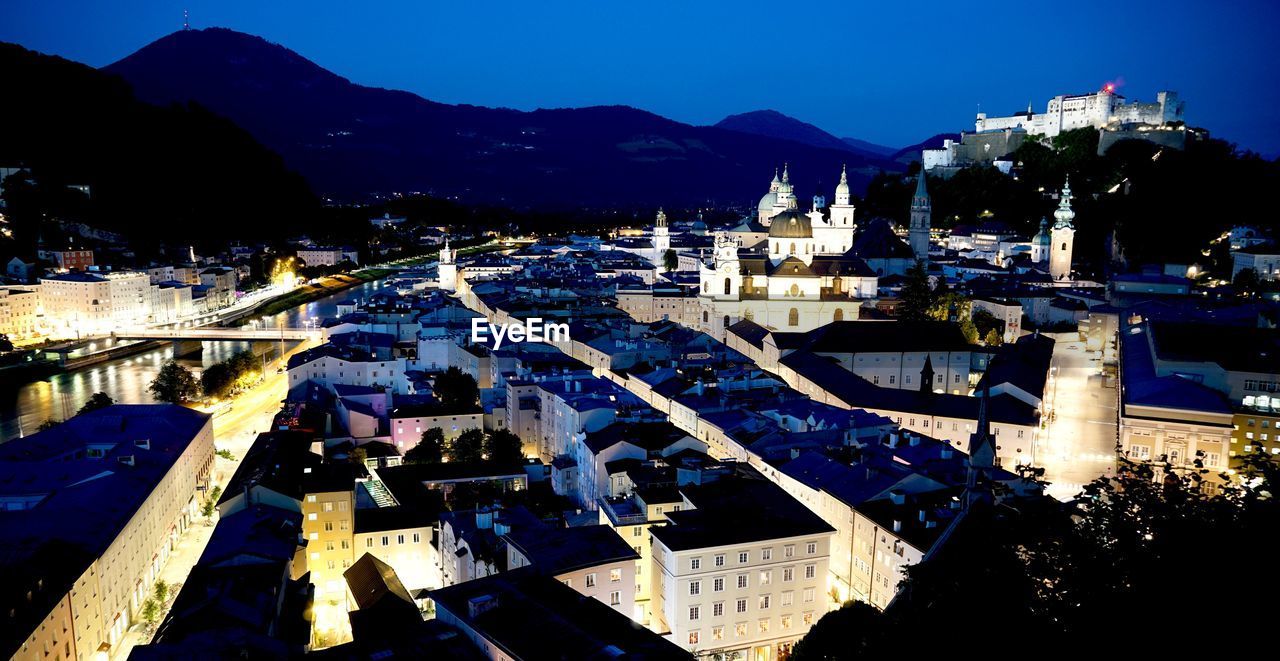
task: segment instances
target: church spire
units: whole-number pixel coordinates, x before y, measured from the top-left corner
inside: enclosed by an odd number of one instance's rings
[[[922,368],[920,377],[921,379],[920,388],[920,392],[927,394],[932,392],[932,384],[936,375],[931,360],[931,354],[926,354],[926,360]]]
[[[992,497],[991,482],[995,467],[996,447],[994,438],[990,431],[989,412],[990,389],[989,385],[984,385],[979,404],[979,409],[976,429],[970,436],[965,497],[965,506],[968,507],[979,501],[989,502]]]
[[[917,177],[917,184],[915,192],[912,199],[912,208],[917,208],[921,209],[930,207],[930,199],[927,190],[925,173],[923,167]]]
[[[1056,220],[1054,227],[1059,229],[1072,227],[1072,221],[1075,217],[1075,213],[1071,206],[1071,202],[1073,198],[1068,175],[1065,180],[1063,188],[1060,195],[1060,200],[1058,208],[1053,212]]]

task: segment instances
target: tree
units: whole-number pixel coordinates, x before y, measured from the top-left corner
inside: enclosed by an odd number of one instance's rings
[[[156,601],[162,604],[166,602],[169,592],[169,585],[162,579],[158,579],[154,585],[154,594]]]
[[[0,333],[0,353],[10,352],[14,350],[14,346],[7,334]]]
[[[1242,295],[1249,297],[1254,296],[1259,289],[1260,282],[1256,270],[1249,268],[1245,268],[1238,272],[1235,276],[1232,283],[1237,292]]]
[[[53,428],[57,426],[61,422],[51,419],[47,419],[41,423],[37,428],[38,431],[45,431]]]
[[[1001,344],[1004,327],[1004,322],[996,317],[988,311],[983,309],[974,309],[970,315],[978,336],[982,337],[987,345],[994,346]]]
[[[212,490],[210,491],[208,499],[206,500],[202,509],[202,515],[206,518],[211,518],[215,510],[222,491],[221,486],[214,486]]]
[[[485,442],[485,436],[483,430],[472,428],[464,431],[449,444],[448,453],[450,462],[465,463],[477,463],[483,460],[483,454]]]
[[[677,271],[679,261],[678,258],[678,253],[673,249],[667,249],[663,256],[664,267],[666,271]]]
[[[202,374],[200,380],[203,393],[206,397],[221,398],[229,394],[232,382],[231,372],[226,363],[217,363],[206,368]]]
[[[449,367],[445,372],[436,377],[433,387],[434,395],[448,412],[454,413],[469,412],[476,408],[479,396],[479,390],[475,379],[470,375],[463,372],[456,367]]]
[[[922,321],[929,318],[929,310],[933,306],[934,296],[923,261],[918,261],[907,270],[901,294],[901,301],[897,307],[898,318],[907,321]]]
[[[111,406],[115,403],[113,399],[104,392],[95,392],[85,403],[79,410],[77,414],[82,414]]]
[[[143,619],[149,626],[154,625],[160,614],[160,607],[154,599],[149,598],[144,601],[141,610],[141,615]]]
[[[499,429],[488,434],[485,445],[485,453],[489,461],[505,463],[516,463],[524,461],[523,443],[517,435],[506,429]]]
[[[876,646],[875,635],[878,627],[883,626],[881,613],[872,606],[862,602],[847,602],[841,609],[826,613],[795,646],[791,656],[792,661],[824,661],[835,659],[857,658],[866,654]]]
[[[190,370],[171,360],[163,365],[156,377],[149,386],[149,390],[155,399],[162,402],[178,404],[188,401],[195,397],[199,391],[198,382]]]
[[[403,460],[407,463],[437,464],[443,460],[444,452],[444,434],[442,429],[438,427],[432,427],[423,432],[417,445],[405,452]]]

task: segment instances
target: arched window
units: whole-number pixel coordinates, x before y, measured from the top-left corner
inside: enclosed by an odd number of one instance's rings
[[[793,255],[796,254],[796,245],[793,241],[790,245],[790,250],[789,254]]]
[[[724,280],[724,294],[727,295],[731,294],[732,285],[731,284],[731,278],[727,277]]]
[[[709,322],[709,315],[707,311],[703,311],[702,320],[705,323]]]
[[[788,326],[799,326],[799,313],[797,308],[790,308],[788,315]]]
[[[703,285],[703,292],[705,293],[709,293],[709,283],[704,282]]]
[[[843,310],[837,307],[833,314],[833,321],[838,322],[843,321],[844,317]]]
[[[1061,246],[1061,250],[1064,251],[1068,250],[1067,249],[1067,244],[1064,242]]]
[[[842,280],[839,276],[835,276],[832,281],[832,290],[834,294],[841,294]]]
[[[723,324],[726,329],[730,325],[730,317],[729,315],[725,315],[723,319]]]
[[[794,297],[799,296],[800,290],[797,284],[792,284],[790,288],[790,295]]]

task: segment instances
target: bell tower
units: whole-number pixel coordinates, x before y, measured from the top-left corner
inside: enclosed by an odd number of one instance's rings
[[[917,178],[917,186],[911,202],[909,233],[909,244],[917,260],[928,262],[928,258],[931,227],[931,204],[926,185],[926,175],[922,168]]]
[[[1071,207],[1072,195],[1068,178],[1061,193],[1059,206],[1054,212],[1055,222],[1050,234],[1051,242],[1049,260],[1049,272],[1052,280],[1060,280],[1069,279],[1072,271],[1072,259],[1074,232],[1073,220],[1076,214]]]

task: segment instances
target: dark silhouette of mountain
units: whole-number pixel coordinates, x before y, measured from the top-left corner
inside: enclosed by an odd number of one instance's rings
[[[909,164],[912,162],[921,160],[921,151],[925,149],[932,149],[941,148],[945,140],[950,139],[956,141],[960,141],[960,134],[954,133],[939,133],[919,143],[905,147],[892,154],[889,158],[894,161],[903,164]]]
[[[785,140],[675,122],[641,110],[618,106],[523,111],[437,103],[406,92],[360,86],[328,71],[284,47],[224,28],[174,32],[105,69],[127,79],[141,97],[158,103],[195,101],[231,119],[284,156],[287,163],[304,174],[318,192],[340,198],[358,198],[373,192],[419,192],[516,207],[734,204],[752,202],[763,194],[776,166],[787,160],[803,191],[806,182],[834,182],[842,162],[850,165],[851,184],[860,189],[879,167],[898,167],[891,162]]]
[[[900,150],[895,147],[891,147],[874,143],[851,137],[842,137],[841,140],[851,147],[869,154],[887,158]]]
[[[730,115],[713,126],[754,135],[764,136],[796,142],[824,149],[834,149],[853,153],[868,161],[882,165],[896,149],[882,146],[853,138],[839,138],[813,125],[772,110],[761,110],[734,115]],[[894,166],[887,166],[891,169],[901,169]]]
[[[247,237],[271,237],[300,228],[320,205],[302,177],[287,170],[281,158],[261,145],[248,132],[196,105],[153,106],[135,99],[127,83],[117,76],[57,57],[40,54],[13,44],[0,43],[0,69],[3,73],[5,102],[0,104],[0,165],[26,167],[34,180],[6,190],[9,217],[16,225],[17,250],[30,251],[42,229],[41,217],[85,222],[104,229],[121,231],[141,244],[173,239]],[[68,185],[89,185],[90,196],[68,192]]]

